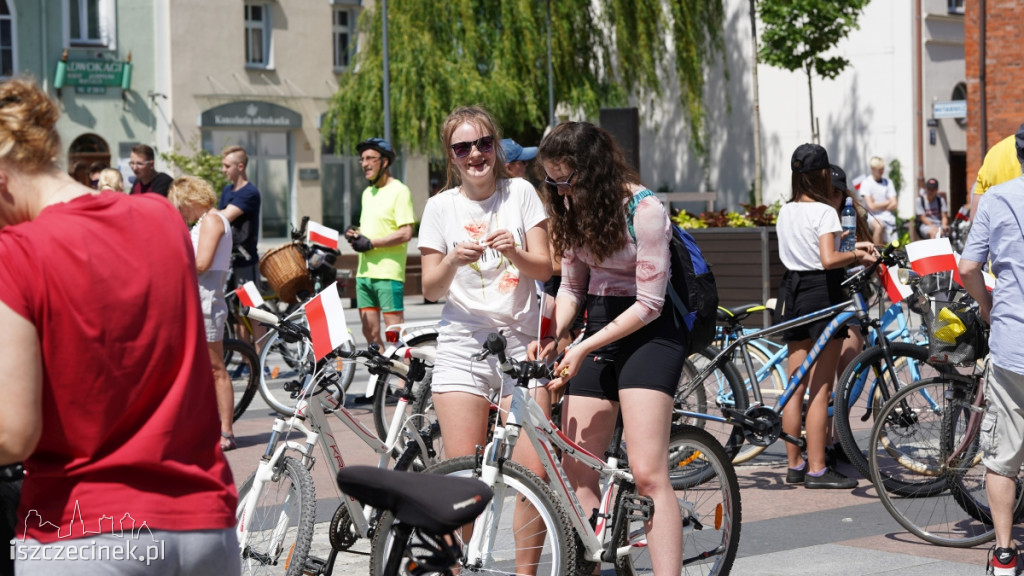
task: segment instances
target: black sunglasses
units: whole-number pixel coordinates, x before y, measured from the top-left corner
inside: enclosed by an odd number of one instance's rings
[[[565,181],[557,182],[550,178],[550,176],[545,177],[544,182],[549,185],[557,187],[566,187],[571,186],[571,182],[576,172],[575,169],[567,178]]]
[[[494,150],[494,136],[485,136],[473,141],[460,142],[449,145],[457,158],[462,158],[467,157],[471,152],[474,145],[480,153],[488,153]]]

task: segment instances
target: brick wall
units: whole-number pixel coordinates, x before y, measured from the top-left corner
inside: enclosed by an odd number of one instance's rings
[[[975,1],[965,2],[965,62],[968,93],[967,167],[968,188],[973,185],[983,159],[983,152],[1007,136],[1013,134],[1024,120],[1024,29],[1021,25],[1024,20],[1024,8],[1019,0],[986,0],[986,52],[985,73],[987,141],[982,146],[980,116],[981,108],[979,74],[980,70],[979,3]]]

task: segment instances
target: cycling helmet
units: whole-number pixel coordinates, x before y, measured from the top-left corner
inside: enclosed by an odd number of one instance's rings
[[[360,154],[366,150],[371,149],[376,151],[389,160],[389,164],[394,162],[395,156],[393,149],[388,141],[381,138],[374,137],[359,143],[356,147],[357,153]]]

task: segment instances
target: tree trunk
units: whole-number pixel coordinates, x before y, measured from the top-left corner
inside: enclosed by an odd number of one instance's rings
[[[753,103],[753,121],[754,141],[755,171],[753,184],[754,204],[759,205],[763,204],[762,195],[762,165],[761,134],[759,108],[758,59],[758,53],[755,0],[749,0],[749,6],[753,51],[752,55]]]
[[[808,82],[809,101],[810,109],[810,119],[812,138],[812,142],[816,144],[820,144],[819,136],[815,127],[815,118],[813,101],[812,78],[812,63],[808,63],[805,68],[807,74]]]

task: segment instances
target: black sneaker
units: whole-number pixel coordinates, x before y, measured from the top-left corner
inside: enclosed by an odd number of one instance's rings
[[[834,469],[836,467],[837,461],[838,451],[836,447],[829,447],[825,449],[825,459],[826,467]]]
[[[826,468],[823,474],[819,476],[815,476],[807,474],[804,480],[804,486],[809,489],[852,489],[857,487],[858,480],[847,477],[831,468]]]
[[[790,468],[787,469],[787,473],[785,481],[788,484],[797,484],[804,483],[807,467],[805,462],[804,467],[798,470]]]
[[[993,576],[1017,576],[1018,572],[1018,563],[1017,558],[1018,554],[1016,550],[1012,548],[997,548],[993,547],[990,551],[986,574]]]

